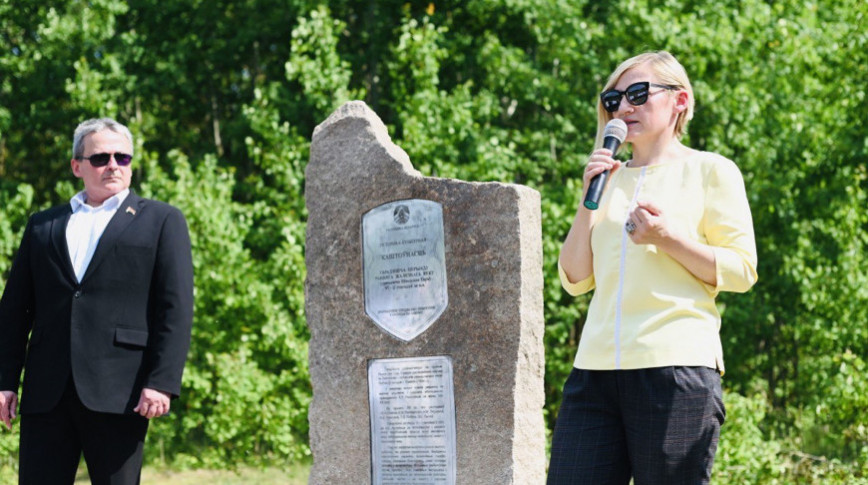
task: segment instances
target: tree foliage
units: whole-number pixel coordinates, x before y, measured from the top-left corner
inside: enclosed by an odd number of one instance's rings
[[[524,183],[542,192],[545,271],[546,417],[551,427],[580,334],[589,299],[568,297],[559,287],[555,258],[578,204],[583,165],[594,141],[596,96],[609,72],[623,59],[646,50],[669,49],[685,65],[694,83],[698,107],[686,143],[733,158],[745,176],[757,235],[760,281],[750,293],[721,295],[728,413],[715,472],[721,483],[853,483],[868,479],[868,384],[864,378],[868,356],[868,273],[863,262],[868,240],[868,140],[865,123],[868,118],[868,4],[859,0],[818,1],[690,0],[591,2],[584,0],[482,0],[466,2],[251,0],[55,0],[0,2],[0,280],[2,284],[29,213],[66,200],[78,187],[67,170],[73,126],[84,117],[108,115],[127,123],[137,137],[134,185],[142,194],[175,203],[189,217],[196,273],[196,327],[182,397],[173,416],[156,421],[148,438],[163,460],[190,466],[299,459],[308,454],[306,410],[311,394],[307,370],[307,335],[303,307],[304,253],[304,172],[313,127],[347,99],[364,99],[384,121],[423,175]],[[15,435],[2,434],[0,444],[4,457],[15,453]],[[5,474],[16,465],[8,459],[0,465]]]

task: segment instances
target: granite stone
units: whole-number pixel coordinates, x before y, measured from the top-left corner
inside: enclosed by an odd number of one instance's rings
[[[352,100],[338,109],[314,131],[306,174],[305,194],[307,209],[305,307],[310,334],[309,359],[313,398],[309,411],[310,443],[314,460],[309,483],[316,485],[371,484],[371,442],[367,363],[373,359],[450,355],[453,361],[456,425],[457,483],[474,485],[541,484],[545,479],[545,435],[542,411],[544,402],[543,291],[540,197],[538,191],[520,185],[491,182],[481,183],[423,176],[413,167],[406,152],[392,142],[382,121],[364,102]],[[432,200],[442,204],[449,306],[429,328],[407,343],[387,333],[366,316],[362,260],[361,218],[368,211],[385,203],[406,199]]]

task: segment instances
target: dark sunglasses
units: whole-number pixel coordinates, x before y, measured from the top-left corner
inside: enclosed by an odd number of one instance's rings
[[[678,86],[667,85],[645,82],[637,82],[629,86],[623,91],[613,89],[603,92],[600,97],[603,106],[606,111],[612,113],[618,110],[622,96],[626,96],[627,102],[634,106],[638,106],[644,104],[647,100],[649,96],[649,88],[653,86],[670,90],[678,89]]]
[[[126,166],[130,164],[132,160],[132,155],[121,153],[97,153],[99,154],[94,154],[88,157],[82,157],[81,160],[88,160],[93,167],[102,167],[107,165],[110,162],[112,155],[119,166]]]

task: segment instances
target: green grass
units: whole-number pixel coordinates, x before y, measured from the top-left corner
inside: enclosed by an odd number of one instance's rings
[[[197,470],[181,471],[165,470],[148,467],[144,468],[142,474],[142,483],[150,485],[247,485],[251,484],[264,485],[303,485],[307,483],[310,465],[295,465],[287,469],[273,468],[264,469],[244,467],[236,471],[220,470]],[[76,485],[90,484],[84,464],[79,467],[79,473],[75,482]]]

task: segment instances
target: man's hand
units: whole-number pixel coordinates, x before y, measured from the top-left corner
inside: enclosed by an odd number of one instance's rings
[[[169,412],[170,406],[170,395],[165,392],[148,388],[143,388],[141,393],[139,402],[133,411],[148,419],[161,416]]]
[[[11,422],[15,419],[18,399],[16,393],[12,391],[0,391],[0,419],[6,425],[7,429],[12,430]]]

